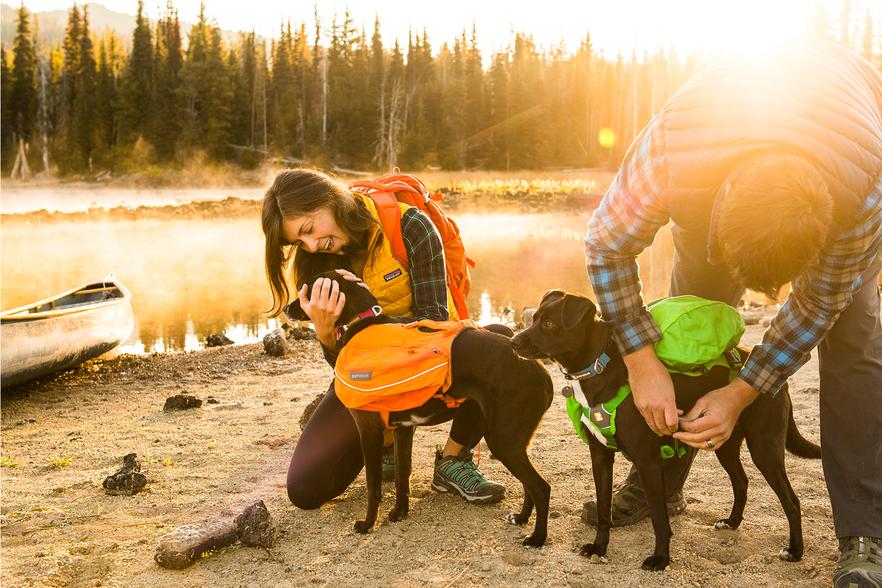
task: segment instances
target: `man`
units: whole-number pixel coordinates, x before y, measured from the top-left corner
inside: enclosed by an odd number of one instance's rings
[[[841,555],[834,577],[835,586],[882,586],[882,331],[878,280],[882,259],[882,75],[849,49],[821,41],[789,47],[752,63],[722,62],[706,69],[684,85],[632,144],[614,181],[589,224],[585,244],[588,273],[604,318],[615,325],[614,337],[626,363],[635,404],[655,433],[672,435],[694,448],[715,451],[729,438],[740,412],[760,394],[775,394],[818,346],[820,357],[820,406],[822,459]],[[704,396],[689,413],[678,418],[671,379],[651,347],[662,335],[641,299],[636,259],[667,221],[672,220],[675,255],[671,295],[692,294],[736,305],[746,287],[774,296],[785,282],[792,282],[792,291],[734,382]],[[613,524],[631,524],[649,514],[634,468],[613,501]],[[685,459],[664,461],[669,512],[685,510],[682,487],[695,453],[693,449]],[[588,502],[584,513],[589,522],[596,521],[596,503]]]

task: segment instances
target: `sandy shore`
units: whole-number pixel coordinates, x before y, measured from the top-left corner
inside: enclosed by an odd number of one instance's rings
[[[802,505],[806,552],[801,563],[781,563],[776,554],[787,542],[787,525],[780,505],[744,451],[743,458],[751,484],[744,523],[739,531],[715,531],[711,523],[728,513],[732,500],[728,479],[712,455],[700,454],[686,487],[689,509],[673,521],[672,566],[663,574],[639,571],[640,562],[653,549],[650,522],[612,531],[608,565],[592,564],[578,555],[578,546],[593,539],[593,530],[578,519],[582,502],[594,495],[588,453],[568,424],[562,397],[557,395],[532,445],[533,462],[553,486],[548,545],[540,550],[526,550],[519,545],[527,530],[507,524],[504,516],[520,507],[521,487],[500,463],[483,454],[482,471],[509,487],[508,497],[498,505],[474,506],[430,490],[432,447],[445,439],[450,425],[420,429],[415,437],[413,489],[410,518],[395,525],[386,521],[392,484],[381,508],[381,524],[368,536],[355,535],[351,525],[366,507],[363,473],[340,498],[315,511],[301,511],[289,504],[284,487],[287,464],[299,433],[298,418],[315,394],[325,388],[331,373],[314,342],[304,342],[283,359],[266,356],[261,345],[219,348],[193,353],[118,358],[93,362],[55,378],[2,392],[2,585],[7,586],[220,586],[355,585],[420,586],[819,586],[828,585],[837,555],[830,509],[820,462],[787,457],[788,472]],[[152,559],[158,537],[182,524],[198,521],[256,498],[264,499],[281,532],[272,550],[233,546],[207,557],[184,571],[163,570]],[[791,382],[796,420],[805,436],[816,441],[819,435],[817,363],[814,358]],[[149,480],[147,490],[133,497],[106,495],[100,485],[130,451],[138,453]],[[220,401],[181,413],[163,413],[164,399],[180,392]],[[749,326],[745,343],[758,341],[762,328]],[[624,479],[628,463],[617,460],[616,480]],[[563,379],[552,369],[558,387]]]

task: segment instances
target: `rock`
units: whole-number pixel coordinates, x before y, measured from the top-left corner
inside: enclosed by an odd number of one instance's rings
[[[279,357],[284,356],[288,350],[288,343],[281,329],[274,329],[267,334],[264,338],[263,341],[265,352],[269,355]]]
[[[303,430],[314,412],[318,405],[324,397],[325,393],[324,392],[316,395],[316,396],[304,409],[299,420],[301,431]]]
[[[314,340],[317,338],[315,333],[312,329],[305,327],[296,327],[290,329],[288,333],[288,338],[296,341],[299,340]]]
[[[208,396],[206,400],[207,405],[208,404],[219,404],[220,402],[219,400],[212,396]]]
[[[257,500],[249,505],[237,516],[233,517],[233,512],[224,509],[219,518],[181,526],[160,538],[153,558],[162,568],[181,569],[187,567],[205,553],[227,547],[240,540],[243,545],[269,548],[274,545],[277,535],[277,530],[263,501]]]
[[[102,484],[107,494],[114,495],[127,495],[131,496],[140,491],[146,486],[147,482],[146,476],[140,472],[140,463],[137,459],[136,453],[131,453],[124,456],[122,467],[114,474],[106,478]]]
[[[243,545],[269,548],[273,547],[277,533],[270,514],[262,500],[258,500],[247,507],[235,520],[238,530],[238,536]]]
[[[184,410],[198,408],[202,406],[202,400],[192,395],[180,394],[167,398],[163,410],[166,412],[178,410]]]
[[[221,333],[222,334],[211,334],[207,336],[206,341],[206,347],[214,347],[230,345],[234,344],[234,341],[227,337],[225,334]]]
[[[160,538],[153,559],[162,567],[173,569],[181,569],[190,565],[204,553],[231,545],[238,539],[238,527],[234,520],[229,518],[224,518],[216,520],[184,525],[167,534]]]

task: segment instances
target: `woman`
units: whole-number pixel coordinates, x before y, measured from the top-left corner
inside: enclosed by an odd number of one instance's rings
[[[387,315],[444,321],[456,316],[447,285],[444,254],[439,234],[430,219],[416,208],[401,205],[401,230],[410,265],[407,269],[393,258],[388,240],[384,236],[372,199],[352,192],[321,171],[299,169],[280,172],[265,195],[262,218],[267,276],[274,298],[272,316],[278,316],[290,297],[283,271],[293,257],[292,283],[296,283],[297,257],[320,252],[346,256],[355,272],[346,278],[364,281]],[[289,466],[287,485],[290,501],[302,509],[315,509],[344,491],[364,466],[358,433],[350,414],[337,397],[332,384],[300,436]],[[483,436],[483,415],[477,403],[468,400],[455,410],[449,438],[442,451],[437,451],[432,487],[439,492],[455,491],[470,502],[487,503],[500,501],[506,492],[502,485],[485,479],[471,459],[471,450]],[[302,310],[312,320],[326,360],[333,366],[337,357],[334,327],[346,300],[335,281],[320,278],[315,282],[310,299],[306,299],[306,285],[297,293]]]

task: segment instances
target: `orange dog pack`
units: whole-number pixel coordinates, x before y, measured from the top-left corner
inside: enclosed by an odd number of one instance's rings
[[[408,324],[396,323],[372,325],[356,334],[339,353],[335,367],[335,390],[338,397],[347,408],[379,412],[387,429],[389,413],[419,407],[433,397],[442,398],[450,408],[458,406],[465,399],[455,399],[444,394],[451,386],[451,349],[456,336],[466,329],[479,327],[471,320],[443,322],[423,320]]]

